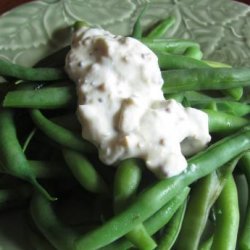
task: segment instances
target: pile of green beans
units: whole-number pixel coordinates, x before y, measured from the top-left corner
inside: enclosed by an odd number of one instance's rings
[[[75,114],[77,100],[74,84],[67,77],[63,69],[62,60],[69,49],[68,47],[44,59],[33,68],[26,68],[0,59],[0,75],[7,80],[0,85],[0,212],[5,213],[10,207],[17,210],[25,208],[28,212],[26,231],[31,249],[86,250],[102,249],[107,250],[120,249],[165,250],[172,249],[183,250],[210,249],[227,250],[236,249],[245,250],[250,249],[250,159],[250,68],[233,68],[223,63],[204,60],[198,42],[166,37],[166,32],[175,24],[175,18],[169,17],[159,22],[147,32],[143,33],[140,21],[147,9],[147,5],[141,12],[134,25],[132,36],[145,44],[156,53],[164,81],[163,90],[166,99],[175,99],[187,107],[194,107],[202,110],[208,114],[210,131],[213,141],[201,152],[188,158],[188,169],[179,175],[165,179],[160,179],[147,170],[143,161],[139,159],[127,159],[118,163],[116,167],[108,166],[99,161],[96,148],[81,137],[80,127]],[[242,205],[238,200],[239,195],[247,201]],[[234,181],[239,175],[244,184]],[[82,26],[78,21],[76,28]],[[56,67],[51,67],[51,60]]]

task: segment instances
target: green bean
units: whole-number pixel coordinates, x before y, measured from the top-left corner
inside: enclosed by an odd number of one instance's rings
[[[200,69],[192,69],[174,70],[162,71],[162,76],[164,80],[164,84],[163,89],[164,93],[172,93],[184,91],[195,90],[209,90],[228,89],[241,86],[241,87],[250,85],[250,70],[247,68],[230,69],[224,68],[212,68],[208,69],[202,68]]]
[[[207,89],[217,89],[230,88],[234,85],[249,85],[250,74],[247,69],[191,69],[187,70],[173,70],[163,71],[162,73],[165,83],[162,90],[166,93],[174,93],[179,91]],[[66,87],[42,89],[35,91],[14,91],[7,94],[3,103],[3,107],[25,107],[34,108],[38,107],[45,108],[57,108],[66,106],[74,100],[74,87],[68,86]],[[232,76],[230,78],[226,75]]]
[[[86,141],[85,141],[79,137],[79,135],[72,132],[52,122],[44,116],[43,115],[39,110],[32,110],[30,111],[31,117],[36,126],[47,136],[60,145],[64,147],[85,153],[89,153],[95,151],[94,147]]]
[[[164,94],[165,99],[173,99],[180,103],[182,103],[185,97],[184,92],[182,92],[180,93],[166,94]]]
[[[222,94],[223,93],[226,95],[228,95],[232,97],[236,100],[238,100],[242,97],[243,93],[243,88],[241,87],[237,88],[235,88],[222,90]],[[203,61],[212,67],[219,68],[231,68],[231,66],[227,64],[219,62],[209,61]]]
[[[225,101],[223,100],[228,100],[228,98],[218,98],[210,96],[207,94],[201,93],[203,92],[193,91],[187,91],[183,93],[180,93],[185,96],[192,104],[193,105],[200,102],[204,101],[207,102],[207,103],[215,100],[217,102],[218,100]],[[171,94],[174,95],[179,95],[177,94]]]
[[[236,116],[244,116],[250,113],[250,106],[249,104],[245,102],[241,102],[231,101],[224,98],[215,98],[193,91],[186,91],[184,95],[188,100],[190,103],[192,107],[196,107],[200,109],[205,109],[213,102],[216,104],[218,111],[222,111]]]
[[[235,100],[240,100],[242,98],[244,91],[242,87],[237,87],[239,88],[233,88],[222,90],[222,91],[226,96],[228,95],[234,99]]]
[[[240,117],[223,112],[205,109],[204,112],[206,112],[209,118],[209,131],[213,133],[217,133],[219,132],[226,133],[230,132],[235,131],[250,123],[249,119],[241,117]]]
[[[178,176],[161,181],[140,195],[138,197],[126,210],[120,213],[100,227],[88,233],[84,236],[77,239],[76,244],[76,249],[96,249],[104,246],[123,236],[139,223],[141,223],[151,216],[182,190],[182,189],[196,180],[210,173],[233,158],[250,148],[250,127],[248,127],[233,135],[227,137],[210,146],[207,150],[200,153],[193,157],[188,162],[190,167],[184,173]]]
[[[180,191],[176,197],[175,197],[160,209],[152,216],[148,219],[145,222],[145,226],[148,232],[152,235],[156,233],[168,223],[177,210],[185,201],[186,200],[189,193],[190,189],[189,187],[186,187]]]
[[[184,53],[184,56],[199,60],[201,60],[203,55],[203,54],[199,47],[190,47],[189,49],[188,47]]]
[[[136,160],[132,159],[128,159],[121,162],[117,168],[116,173],[114,179],[114,186],[113,190],[114,202],[114,209],[116,213],[118,213],[126,208],[128,205],[133,199],[136,194],[137,189],[140,183],[141,177],[141,169]]]
[[[155,249],[156,245],[157,245],[153,238],[151,237],[145,228],[143,224],[139,223],[141,224],[136,225],[133,229],[126,234],[126,238],[138,249],[146,250]]]
[[[168,52],[167,53],[181,54],[185,52],[187,48],[200,48],[200,45],[197,43],[189,40],[179,39],[168,38],[160,39],[143,38],[140,40],[154,52],[156,53],[159,52],[164,53]]]
[[[131,159],[129,160],[125,160],[119,164],[116,173],[114,180],[114,207],[116,212],[121,211],[127,207],[136,194],[137,189],[140,183],[141,175],[141,170],[136,161]],[[139,224],[134,227],[131,231],[126,234],[126,237],[139,249],[153,249],[156,247],[156,243],[154,241],[150,236],[143,225],[144,224]]]
[[[23,152],[25,152],[27,148],[30,143],[36,132],[36,129],[32,129],[32,130],[28,135],[28,136],[25,141],[22,148]]]
[[[180,193],[160,209],[148,219],[144,222],[145,227],[149,234],[153,235],[157,232],[163,227],[167,224],[177,210],[183,203],[185,199],[186,199],[189,192],[189,188],[185,187]],[[117,250],[115,249],[123,250],[127,249],[133,246],[132,243],[125,238],[122,238],[118,240],[103,248],[100,249],[105,250]]]
[[[175,21],[175,17],[174,16],[170,16],[163,20],[150,31],[150,32],[144,37],[153,39],[158,38],[162,38],[166,33],[169,29],[170,28],[174,25]]]
[[[204,68],[209,68],[209,66],[205,63],[199,60],[189,57],[181,55],[177,55],[164,53],[156,51],[156,54],[158,58],[158,62],[160,67],[162,70],[179,69],[185,69]]]
[[[202,243],[201,248],[200,246],[199,250],[210,250],[213,242],[213,234],[211,237],[206,240],[206,241]]]
[[[32,218],[34,222],[40,231],[47,239],[56,249],[65,250],[74,250],[74,243],[77,237],[76,233],[69,228],[66,227],[57,217],[51,205],[52,204],[37,192],[33,197],[31,203],[30,210]]]
[[[3,107],[16,108],[30,108],[49,109],[53,109],[67,107],[72,105],[75,101],[75,91],[73,87],[69,86],[63,87],[52,87],[33,90],[17,90],[8,92],[5,97],[3,103]]]
[[[247,210],[246,215],[244,219],[242,231],[240,232],[239,239],[239,249],[241,250],[245,250],[250,249],[250,199],[248,198]],[[240,162],[240,166],[242,170],[246,177],[248,186],[248,193],[250,189],[250,152],[248,152],[241,158]]]
[[[232,172],[236,165],[239,159],[237,158],[220,168],[217,172],[213,172],[207,176],[199,180],[191,190],[190,197],[188,204],[187,209],[181,231],[176,245],[177,249],[193,250],[198,249],[199,243],[207,221],[210,210],[213,205],[215,201],[218,197],[228,177]]]
[[[230,65],[220,62],[208,60],[204,60],[202,61],[211,67],[216,68],[231,68],[231,65]]]
[[[240,160],[234,173],[234,179],[237,187],[238,195],[239,212],[240,216],[239,232],[237,241],[238,241],[239,237],[242,230],[246,221],[247,210],[248,200],[248,183],[245,175],[242,168],[241,167],[241,162]],[[213,215],[214,219],[217,217]],[[237,244],[240,243],[238,242],[237,242]],[[238,245],[237,247],[238,250]]]
[[[184,220],[182,228],[179,236],[177,242],[177,249],[191,249],[193,250],[198,249],[199,242],[207,221],[208,216],[211,206],[213,205],[216,193],[220,183],[217,176],[215,172],[214,172],[209,175],[205,177],[197,182],[196,186],[193,187]]]
[[[182,101],[182,105],[186,108],[189,107],[191,107],[189,100],[184,96]]]
[[[241,102],[227,101],[223,101],[217,100],[219,101],[215,101],[216,104],[219,111],[221,111],[237,116],[244,116],[250,113],[250,105],[246,103]]]
[[[73,26],[74,30],[75,31],[76,31],[84,27],[88,27],[89,25],[85,22],[87,21],[78,20],[80,21],[76,21]]]
[[[0,154],[2,163],[5,169],[5,172],[9,174],[29,182],[46,197],[51,200],[53,200],[56,198],[51,197],[48,193],[37,181],[23,152],[21,146],[19,142],[16,134],[16,130],[13,118],[13,113],[9,110],[1,110],[0,115]]]
[[[137,18],[136,22],[135,22],[131,36],[137,39],[141,39],[142,38],[142,34],[141,19],[143,16],[146,10],[148,5],[146,4],[143,8],[141,12]]]
[[[162,182],[160,182],[154,186],[141,195],[125,210],[121,212],[100,227],[88,233],[84,236],[79,238],[76,242],[76,249],[86,249],[90,250],[93,249],[97,249],[105,246],[117,239],[123,236],[133,229],[136,226],[151,216],[172,198],[172,195],[168,198],[164,197],[164,193],[166,192],[167,186],[164,186]]]
[[[216,250],[226,249],[229,250],[235,250],[236,248],[237,237],[239,224],[239,213],[238,200],[237,189],[232,175],[230,175],[217,201],[215,206],[216,210],[216,225],[211,249]]]
[[[66,75],[62,69],[56,68],[30,68],[15,64],[5,60],[0,59],[0,75],[3,76],[13,77],[19,79],[33,81],[48,81],[61,80],[66,78]]]
[[[167,230],[166,231],[162,237],[157,248],[157,250],[170,250],[174,244],[177,238],[181,228],[184,216],[186,209],[186,204],[187,206],[186,200],[184,203],[178,210],[170,221],[165,230]]]
[[[108,190],[108,188],[103,179],[98,173],[92,165],[83,155],[78,152],[68,149],[65,148],[62,150],[64,159],[71,171],[74,176],[83,187],[87,190],[94,193],[102,193],[107,194]]]
[[[210,110],[215,111],[213,112],[218,112],[218,107],[216,102],[212,102],[208,105],[207,109]]]

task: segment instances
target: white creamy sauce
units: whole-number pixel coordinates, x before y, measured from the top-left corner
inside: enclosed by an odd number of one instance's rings
[[[77,114],[82,126],[82,136],[91,142],[98,148],[100,160],[109,165],[114,164],[125,158],[136,157],[144,159],[147,167],[159,176],[164,177],[174,176],[180,173],[188,166],[184,155],[190,155],[204,148],[210,140],[208,129],[208,117],[204,112],[191,108],[185,108],[179,103],[174,100],[165,100],[161,89],[163,82],[156,55],[148,48],[136,39],[126,37],[116,36],[104,30],[95,28],[83,28],[74,33],[71,48],[66,60],[66,70],[72,80],[76,82],[78,98],[78,105]]]

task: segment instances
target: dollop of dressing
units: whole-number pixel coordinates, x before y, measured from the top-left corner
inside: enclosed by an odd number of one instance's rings
[[[208,116],[203,112],[193,108],[185,108],[179,103],[174,100],[165,100],[161,89],[163,82],[156,55],[147,47],[138,40],[128,37],[116,36],[104,30],[95,28],[82,28],[73,34],[71,49],[67,56],[65,68],[69,76],[76,84],[78,99],[77,115],[82,125],[82,137],[93,143],[98,149],[100,159],[106,164],[110,165],[131,157],[143,158],[148,168],[160,177],[170,177],[180,173],[188,166],[184,155],[191,155],[204,148],[210,140],[208,129]]]

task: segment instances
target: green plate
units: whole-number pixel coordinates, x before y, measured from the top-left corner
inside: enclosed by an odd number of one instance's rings
[[[40,0],[25,4],[4,14],[0,19],[0,28],[1,32],[0,41],[0,57],[5,58],[17,63],[25,65],[32,65],[42,57],[55,51],[69,43],[70,33],[70,25],[77,20],[84,20],[93,25],[99,25],[107,29],[116,34],[126,35],[130,34],[133,25],[138,14],[147,2],[149,6],[143,19],[143,25],[145,28],[155,23],[160,19],[173,14],[176,18],[176,24],[168,34],[169,37],[190,38],[200,43],[205,56],[203,57],[233,64],[235,66],[250,66],[250,9],[247,5],[229,0],[119,0],[61,0]]]
[[[126,35],[130,34],[136,18],[145,4],[148,3],[148,8],[143,19],[143,27],[146,29],[161,19],[171,15],[176,16],[176,24],[172,27],[168,33],[168,37],[185,38],[192,39],[200,43],[205,58],[228,63],[237,66],[250,66],[250,9],[247,5],[228,0],[115,0],[40,0],[25,4],[6,13],[0,17],[0,58],[4,58],[19,64],[30,66],[35,64],[38,60],[68,44],[70,39],[71,25],[77,20],[84,20],[93,25],[101,26],[116,34]],[[0,250],[27,250],[31,249],[25,229],[24,223],[26,214],[23,213],[10,212],[0,215]]]

